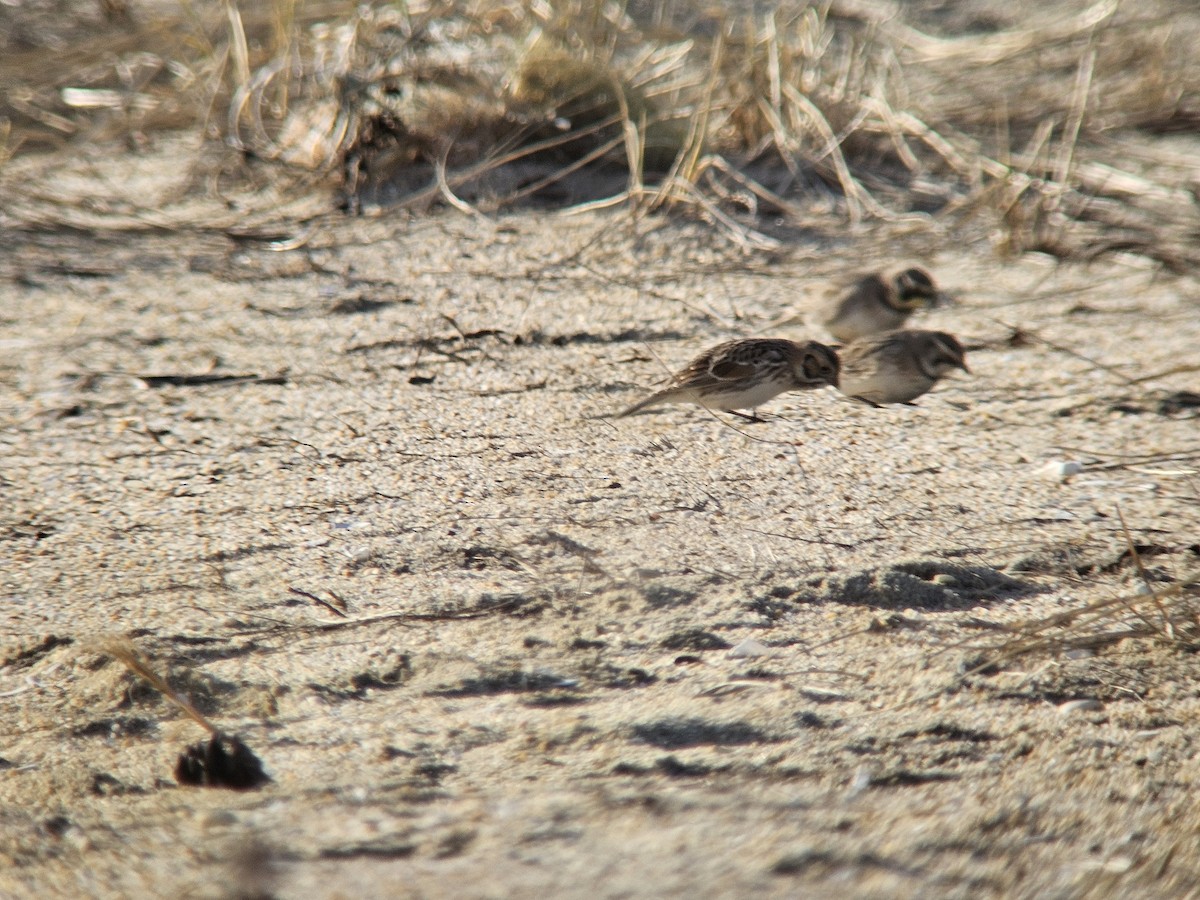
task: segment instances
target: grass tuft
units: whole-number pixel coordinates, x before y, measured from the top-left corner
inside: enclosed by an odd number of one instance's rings
[[[121,10],[90,24],[39,22],[44,40],[0,38],[0,165],[83,141],[124,139],[137,151],[165,131],[192,131],[208,144],[194,159],[194,183],[212,191],[309,191],[353,212],[444,203],[482,216],[518,204],[686,211],[712,222],[747,248],[778,247],[779,228],[809,228],[813,222],[888,224],[989,237],[1003,255],[1035,250],[1084,260],[1110,252],[1137,253],[1175,271],[1192,270],[1200,260],[1194,237],[1200,221],[1186,154],[1158,138],[1194,129],[1200,118],[1200,66],[1191,50],[1200,34],[1200,17],[1155,0],[1131,9],[1112,0],[1048,9],[1031,22],[1000,6],[987,16],[842,0],[832,3],[789,2],[751,10],[658,0],[642,4],[532,0],[422,0],[407,4],[277,1],[261,4],[193,0],[174,16]]]

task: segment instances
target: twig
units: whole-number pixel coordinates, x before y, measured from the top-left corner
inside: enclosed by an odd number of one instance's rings
[[[477,218],[489,224],[494,225],[491,219],[474,207],[459,198],[452,190],[446,179],[446,163],[451,145],[449,144],[435,162],[435,179],[440,194],[451,206],[460,211]]]
[[[1131,385],[1137,382],[1120,372],[1115,368],[1063,345],[1057,343],[1045,337],[1041,333],[1023,327],[1019,327],[992,317],[990,320],[1013,332],[1019,332],[1029,338],[1045,345],[1057,351],[1087,363],[1111,375],[1124,383]]]
[[[1157,595],[1131,535],[1118,503],[1115,508],[1127,545],[1127,549],[1132,559],[1152,602],[1154,602],[1163,618],[1163,629],[1169,638],[1174,639],[1175,635],[1171,621]],[[1150,622],[1139,614],[1131,606],[1130,611],[1136,614],[1145,621],[1148,627],[1152,627]]]
[[[533,599],[519,596],[502,601],[485,608],[447,613],[426,613],[392,612],[363,617],[332,622],[294,624],[278,623],[272,627],[260,629],[269,632],[288,631],[323,632],[376,624],[387,621],[407,623],[466,620],[484,618],[498,612],[506,612],[517,608]]]
[[[1096,52],[1094,45],[1080,61],[1076,76],[1075,89],[1070,117],[1063,133],[1059,156],[1054,171],[1054,178],[1060,194],[1065,191],[1069,182],[1072,161],[1085,113],[1096,60]]]
[[[328,601],[310,592],[294,587],[288,587],[289,592],[309,599],[324,607],[334,614],[343,618],[347,618],[347,614],[333,605]]]
[[[113,638],[101,644],[100,649],[125,665],[133,672],[141,677],[211,734],[215,736],[219,734],[219,729],[197,710],[193,704],[170,686],[165,679],[152,669],[149,664],[138,652],[132,643],[122,639]]]

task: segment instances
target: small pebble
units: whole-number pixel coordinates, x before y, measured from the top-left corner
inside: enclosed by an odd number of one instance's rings
[[[1083,464],[1073,460],[1056,460],[1045,464],[1039,471],[1047,478],[1062,481],[1083,471]]]
[[[95,848],[88,835],[81,829],[77,827],[72,827],[63,834],[62,840],[78,852],[89,852]]]
[[[771,654],[771,649],[764,644],[752,638],[742,641],[731,649],[728,654],[729,658],[736,659],[753,658],[766,656]]]
[[[860,766],[856,771],[848,787],[846,792],[848,796],[853,796],[858,794],[870,787],[873,779],[873,774],[870,769],[864,766]]]

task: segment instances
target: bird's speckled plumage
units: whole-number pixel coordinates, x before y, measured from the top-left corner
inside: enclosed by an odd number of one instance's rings
[[[756,408],[784,392],[838,385],[839,362],[837,356],[829,347],[814,341],[799,343],[784,339],[755,338],[728,341],[705,351],[674,376],[666,387],[618,414],[623,417],[657,405],[676,402],[694,402],[711,409],[731,411]]]
[[[956,338],[944,332],[917,330],[899,330],[850,343],[840,350],[841,372],[840,390],[845,394],[873,405],[908,403],[932,389],[939,380],[955,368],[968,372],[964,349]]]
[[[816,319],[821,326],[839,341],[850,342],[867,336],[901,328],[915,310],[935,305],[940,297],[940,292],[928,272],[918,267],[906,267],[866,275],[858,279],[851,289],[819,310]]]

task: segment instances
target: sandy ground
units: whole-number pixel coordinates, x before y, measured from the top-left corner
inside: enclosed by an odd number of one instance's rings
[[[1199,389],[1200,283],[1121,259],[1067,266],[1035,254],[1000,263],[983,244],[922,237],[881,247],[871,232],[744,257],[708,226],[615,213],[568,217],[530,212],[485,222],[453,211],[327,224],[294,249],[225,238],[26,236],[12,245],[0,290],[0,616],[0,896],[555,897],[773,896],[942,897],[1179,897],[1200,891],[1199,761],[1200,661],[1180,647],[1133,639],[1020,658],[986,675],[969,671],[1008,626],[1139,590],[1116,511],[1126,519],[1154,584],[1168,588],[1200,563],[1198,411],[1161,403],[1172,392]],[[958,301],[913,323],[952,330],[968,344],[973,377],[953,377],[914,408],[867,409],[829,390],[775,400],[767,423],[748,426],[686,406],[615,422],[607,419],[709,343],[762,330],[849,274],[893,257],[923,260]],[[210,717],[258,752],[274,782],[248,794],[178,786],[171,775],[178,753],[204,732],[98,648],[108,636],[125,635]],[[180,376],[258,376],[203,384]]]

